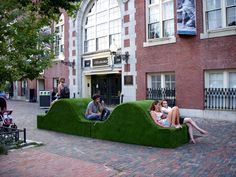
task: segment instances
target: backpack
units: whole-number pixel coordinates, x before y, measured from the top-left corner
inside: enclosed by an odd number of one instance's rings
[[[61,91],[60,98],[70,98],[70,88],[69,90],[68,86],[64,86],[62,90]]]

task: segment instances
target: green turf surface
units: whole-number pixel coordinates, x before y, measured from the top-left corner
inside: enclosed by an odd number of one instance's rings
[[[137,101],[124,103],[116,106],[106,121],[91,121],[85,119],[84,115],[87,105],[91,99],[85,98],[81,98],[77,99],[65,99],[55,102],[49,111],[46,115],[38,115],[37,122],[39,128],[72,134],[89,137],[108,140],[121,142],[135,144],[150,146],[172,148],[177,147],[188,142],[189,138],[186,125],[184,125],[182,129],[168,128],[164,128],[160,127],[155,124],[150,116],[149,112],[149,108],[152,102],[151,100]]]

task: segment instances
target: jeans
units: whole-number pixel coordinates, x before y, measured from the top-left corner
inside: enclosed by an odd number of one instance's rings
[[[108,108],[104,108],[101,115],[99,117],[96,113],[92,113],[92,114],[86,116],[87,119],[92,120],[102,120],[100,121],[107,119],[110,113],[110,110],[106,109]]]
[[[104,108],[104,110],[102,112],[101,116],[101,120],[103,120],[107,119],[110,113],[110,110],[106,108]]]
[[[86,116],[87,119],[92,120],[101,120],[101,117],[95,113],[93,113],[91,114]]]

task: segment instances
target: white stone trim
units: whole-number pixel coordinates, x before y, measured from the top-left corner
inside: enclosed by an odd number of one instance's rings
[[[207,32],[203,33],[200,34],[200,39],[203,39],[212,38],[225,36],[236,35],[236,26],[230,26],[232,27],[221,28],[213,30],[208,30]]]
[[[143,47],[148,47],[152,46],[161,45],[173,43],[176,43],[176,37],[171,37],[169,38],[161,38],[152,40],[148,40],[148,41],[143,43]]]
[[[234,122],[236,122],[236,111],[232,111],[216,110],[209,110],[191,109],[180,109],[180,112],[181,116],[188,117],[194,117],[207,119],[222,120]]]

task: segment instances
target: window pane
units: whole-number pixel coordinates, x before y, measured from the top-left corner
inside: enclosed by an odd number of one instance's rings
[[[159,7],[160,6],[152,6],[154,7],[150,7],[149,10],[149,23],[153,23],[158,22],[160,18]]]
[[[88,41],[87,42],[87,52],[91,52],[96,51],[96,49],[95,40],[90,40]]]
[[[223,73],[210,73],[209,76],[209,87],[212,88],[223,88]]]
[[[121,31],[121,24],[119,19],[117,20],[111,21],[110,24],[110,34],[120,33]]]
[[[229,75],[229,88],[236,88],[236,72],[230,72]]]
[[[213,11],[207,12],[207,17],[208,29],[215,29],[220,28],[222,27],[221,22],[222,24],[221,19],[221,10],[215,10],[217,11]]]
[[[94,3],[90,9],[88,14],[91,14],[95,12],[95,5]]]
[[[97,0],[97,11],[102,11],[108,8],[109,4],[109,1],[107,0]]]
[[[97,26],[97,37],[99,37],[104,36],[108,34],[108,24],[106,23],[98,25]]]
[[[93,27],[89,27],[91,28],[87,28],[87,32],[86,36],[87,40],[92,39],[96,38],[95,37],[95,28]]]
[[[164,37],[174,36],[174,20],[167,20],[169,21],[164,21]]]
[[[149,24],[148,29],[148,38],[150,39],[159,38],[160,36],[160,28],[159,30],[160,26],[159,28],[159,23],[155,23],[153,24]]]
[[[103,38],[98,38],[97,41],[97,50],[103,50],[109,48],[108,43],[109,45],[108,40],[108,38],[106,37],[101,37]]]
[[[110,35],[109,43],[109,47],[111,45],[112,41],[114,41],[117,47],[117,48],[121,48],[121,38],[120,34],[112,34],[114,35]]]
[[[171,74],[167,75],[165,75],[165,88],[175,88],[175,75]]]
[[[97,24],[100,24],[108,21],[108,11],[103,11],[105,12],[98,13],[97,16]]]
[[[84,24],[90,26],[95,24],[95,15],[90,15],[92,16],[88,16],[86,19],[86,24]]]
[[[149,4],[159,3],[158,2],[159,0],[149,0]]]
[[[227,6],[236,5],[236,0],[226,0],[226,4]]]
[[[110,7],[118,6],[118,1],[116,0],[110,0]]]
[[[173,80],[175,83],[175,75],[171,75],[172,82]]]
[[[161,75],[155,75],[151,76],[151,82],[152,88],[161,88]]]
[[[173,1],[168,1],[164,3],[163,4],[163,20],[170,19],[174,18],[174,12],[173,5]]]
[[[236,6],[234,7],[227,8],[227,26],[235,26],[236,24]]]
[[[110,9],[109,13],[110,15],[110,20],[116,19],[121,17],[120,11],[119,7],[115,7],[115,8]]]
[[[221,8],[221,0],[206,0],[206,10],[212,10]]]

